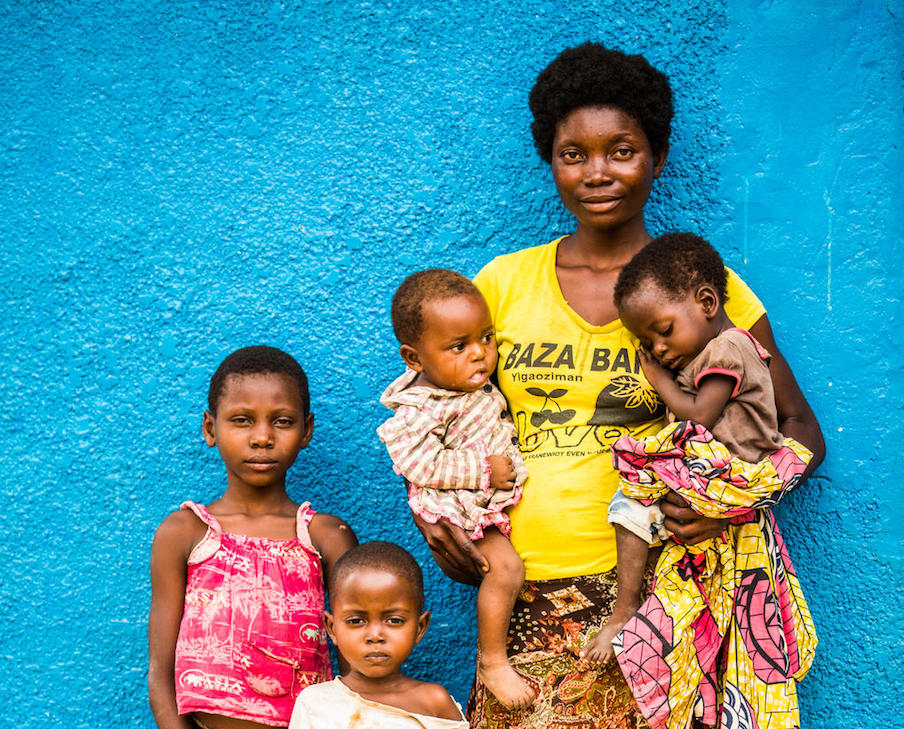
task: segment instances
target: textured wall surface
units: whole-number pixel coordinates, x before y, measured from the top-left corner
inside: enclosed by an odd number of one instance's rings
[[[387,316],[389,296],[405,273],[438,264],[473,274],[490,258],[570,230],[547,171],[530,146],[526,94],[537,73],[562,47],[591,38],[646,55],[673,78],[678,109],[670,161],[649,209],[653,229],[686,228],[708,235],[766,303],[779,341],[824,426],[830,455],[816,476],[778,512],[822,638],[817,664],[801,688],[805,727],[860,727],[900,722],[902,507],[895,475],[902,470],[902,312],[901,17],[901,2],[650,2],[499,0],[420,3],[316,0],[260,3],[132,0],[118,3],[19,2],[0,10],[0,214],[3,480],[0,519],[0,726],[26,727],[152,726],[145,692],[149,546],[156,524],[184,498],[212,501],[223,487],[221,467],[198,434],[207,379],[223,355],[242,345],[267,342],[295,353],[309,372],[317,421],[315,439],[291,473],[290,495],[347,519],[362,539],[387,538],[409,547],[426,567],[434,625],[408,665],[412,674],[441,681],[464,701],[474,661],[473,591],[443,579],[409,520],[400,485],[373,430],[385,417],[376,396],[400,368]]]

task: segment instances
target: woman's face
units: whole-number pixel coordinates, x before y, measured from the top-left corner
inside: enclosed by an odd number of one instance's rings
[[[638,122],[621,110],[613,107],[585,107],[574,110],[558,124],[553,142],[551,168],[559,194],[565,206],[577,219],[579,227],[603,230],[614,230],[640,218],[654,179],[658,177],[664,165],[668,150],[655,159],[648,138]]]

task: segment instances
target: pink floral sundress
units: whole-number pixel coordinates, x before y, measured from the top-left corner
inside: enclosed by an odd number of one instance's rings
[[[279,727],[288,725],[295,698],[305,686],[329,680],[332,676],[322,612],[324,608],[324,592],[320,556],[310,541],[308,526],[315,513],[306,501],[297,511],[296,539],[275,540],[225,532],[204,506],[186,501],[180,508],[192,510],[208,527],[207,533],[189,555],[184,610],[176,646],[175,677],[177,707],[180,714],[203,711]]]

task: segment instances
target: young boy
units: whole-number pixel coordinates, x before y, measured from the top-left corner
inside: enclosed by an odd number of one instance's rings
[[[427,630],[430,614],[424,611],[423,577],[417,562],[402,548],[388,542],[369,542],[351,549],[337,562],[329,580],[331,610],[325,613],[327,632],[350,668],[347,674],[332,681],[308,687],[298,697],[288,729],[351,729],[356,726],[371,729],[468,729],[461,710],[442,686],[414,679],[401,673],[401,666]]]

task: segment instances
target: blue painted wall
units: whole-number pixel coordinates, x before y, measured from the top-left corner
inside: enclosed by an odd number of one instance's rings
[[[895,725],[901,691],[902,508],[896,476],[902,469],[902,314],[901,2],[648,2],[501,0],[419,3],[311,0],[304,2],[6,2],[0,13],[0,247],[3,478],[0,518],[0,725],[26,727],[152,726],[145,695],[148,552],[155,525],[184,498],[211,501],[221,490],[221,468],[198,434],[207,378],[224,354],[241,345],[264,342],[292,351],[310,373],[318,429],[292,474],[290,494],[347,518],[362,539],[389,538],[410,547],[426,567],[434,625],[409,665],[413,674],[441,681],[465,700],[473,661],[472,592],[443,580],[409,521],[400,486],[373,432],[385,416],[375,398],[399,368],[387,315],[389,296],[405,272],[441,264],[473,274],[490,258],[569,230],[546,168],[531,149],[525,96],[538,71],[563,47],[591,38],[645,54],[673,77],[678,107],[671,158],[650,210],[654,229],[689,228],[709,235],[767,304],[779,340],[824,426],[830,453],[818,476],[779,509],[822,638],[817,664],[801,689],[807,727]]]

